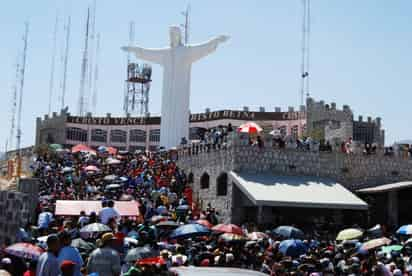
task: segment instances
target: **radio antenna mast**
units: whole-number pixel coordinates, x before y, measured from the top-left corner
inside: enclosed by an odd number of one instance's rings
[[[183,27],[184,31],[185,44],[187,45],[189,43],[189,39],[190,21],[190,8],[191,10],[190,4],[188,4],[185,11],[182,12],[183,17],[184,15],[185,20],[184,24],[181,24],[181,27]]]
[[[89,32],[90,10],[90,8],[88,8],[87,19],[86,27],[85,40],[85,44],[82,61],[81,74],[80,90],[79,94],[78,113],[79,116],[83,116],[85,114],[87,107],[87,103],[86,99],[85,90],[88,66],[88,48]]]
[[[18,59],[19,59],[19,55],[17,56],[15,67],[16,65],[15,74],[15,81],[12,88],[12,100],[11,115],[10,130],[10,134],[9,138],[6,144],[12,148],[13,146],[15,132],[16,114],[17,107],[18,95],[19,91],[18,91],[20,75],[20,67]],[[6,151],[7,153],[7,148]]]
[[[89,43],[90,49],[88,63],[89,64],[88,69],[88,100],[92,102],[88,103],[87,111],[91,111],[93,107],[93,84],[94,86],[93,77],[94,58],[95,41],[96,35],[95,31],[96,15],[96,0],[94,0],[93,5],[91,11],[90,25],[89,38]]]
[[[309,96],[309,54],[310,22],[310,0],[302,0],[303,7],[302,30],[302,45],[301,52],[302,50],[301,73],[301,82],[300,101],[300,105],[304,105],[305,94],[308,98]]]
[[[100,49],[100,33],[98,33],[96,39],[96,47],[95,60],[94,83],[93,90],[94,88],[92,99],[92,112],[95,113],[96,111],[97,104],[98,88],[98,82],[99,66],[98,62]]]
[[[67,70],[69,53],[70,37],[71,22],[71,18],[69,15],[68,20],[66,27],[65,49],[63,64],[63,77],[61,85],[62,90],[61,99],[61,109],[65,109],[65,100],[66,88],[67,74]]]
[[[53,42],[52,55],[51,64],[51,68],[49,84],[49,95],[48,112],[49,116],[51,114],[52,100],[53,96],[54,82],[55,64],[56,54],[57,42],[58,22],[58,14],[56,14],[55,25],[54,24]]]
[[[23,100],[24,84],[25,76],[26,60],[27,52],[28,36],[29,28],[29,24],[27,21],[25,24],[25,32],[23,40],[24,41],[23,56],[22,64],[20,74],[20,80],[19,101],[17,117],[17,136],[16,134],[17,142],[17,163],[18,161],[17,168],[17,178],[20,179],[21,173],[21,132],[22,134],[21,127],[22,108]]]

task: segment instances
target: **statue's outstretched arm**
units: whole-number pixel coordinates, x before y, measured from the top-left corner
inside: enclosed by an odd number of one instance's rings
[[[218,45],[225,42],[229,39],[229,36],[225,36],[224,35],[217,37],[208,41],[204,43],[198,44],[193,44],[188,46],[189,52],[189,58],[191,62],[194,62],[202,58],[215,51]]]
[[[158,64],[163,64],[165,54],[167,53],[168,49],[149,49],[136,46],[127,46],[125,47],[121,47],[122,50],[128,52],[133,53],[137,56],[136,57],[144,60]]]

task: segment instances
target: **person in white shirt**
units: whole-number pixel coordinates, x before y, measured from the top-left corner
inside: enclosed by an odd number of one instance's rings
[[[118,221],[120,220],[120,215],[118,211],[114,208],[114,201],[110,200],[107,204],[107,208],[105,205],[106,205],[104,201],[102,204],[103,208],[101,210],[99,214],[99,217],[102,224],[107,224],[111,218],[115,218],[117,222]]]

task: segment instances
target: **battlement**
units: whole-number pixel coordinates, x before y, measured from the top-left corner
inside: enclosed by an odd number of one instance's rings
[[[326,102],[322,100],[320,101],[316,101],[312,98],[307,98],[306,105],[308,110],[314,110],[326,112],[331,111],[338,111],[346,113],[352,115],[352,111],[348,105],[343,105],[341,110],[337,109],[337,106],[335,102],[331,102],[330,104],[324,103]]]

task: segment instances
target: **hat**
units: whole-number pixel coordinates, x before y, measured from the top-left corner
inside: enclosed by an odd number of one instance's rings
[[[62,270],[71,268],[77,264],[72,261],[68,260],[64,260],[61,264],[60,267]]]
[[[108,243],[107,242],[115,239],[114,235],[112,234],[114,233],[106,233],[102,235],[101,240],[102,244]]]

